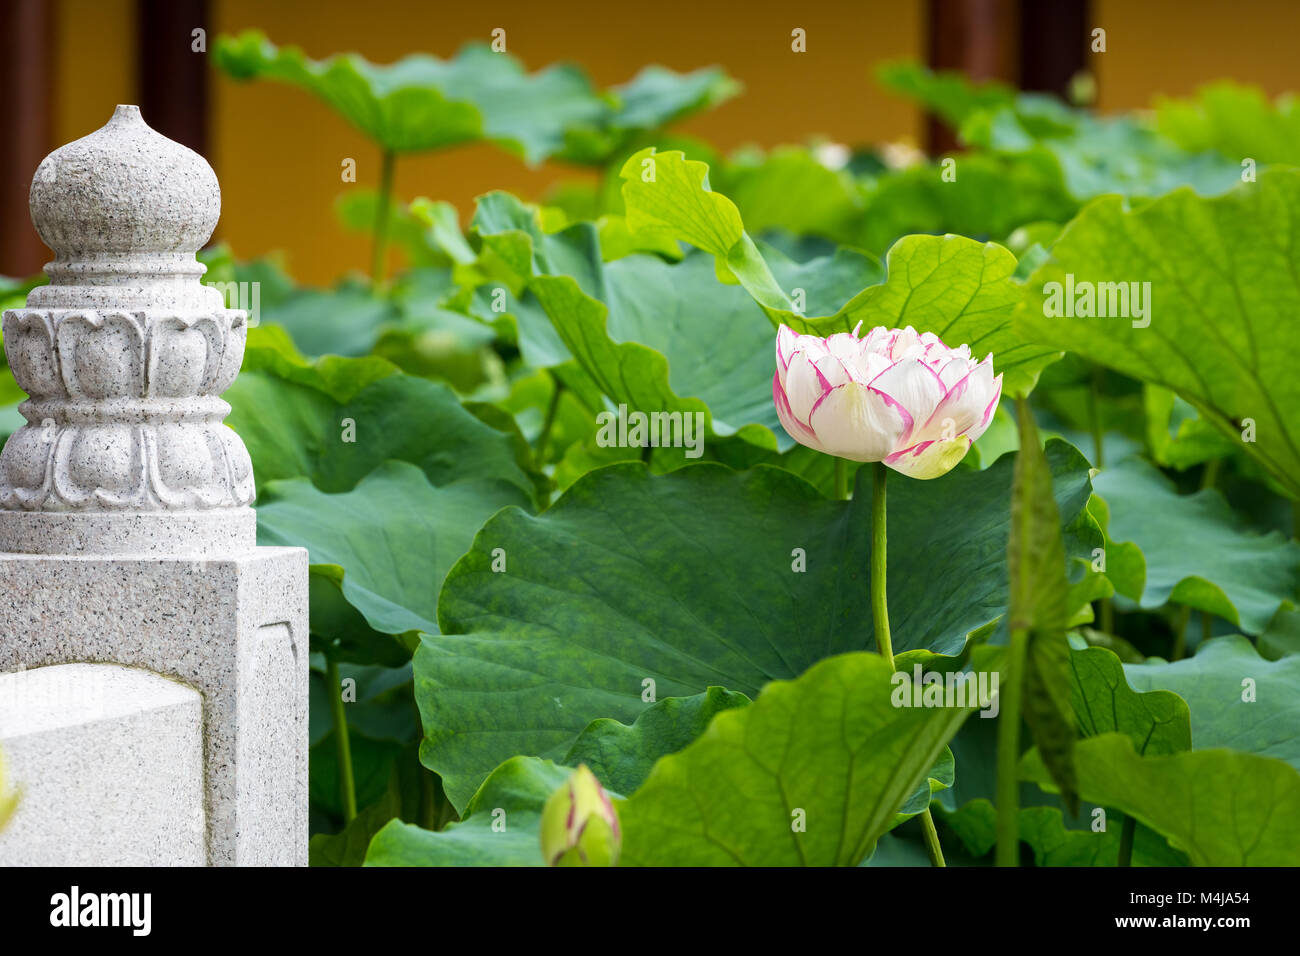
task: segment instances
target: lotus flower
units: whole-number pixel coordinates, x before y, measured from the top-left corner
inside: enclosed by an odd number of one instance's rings
[[[783,324],[777,334],[773,394],[778,416],[787,433],[799,443],[832,455],[861,462],[882,461],[894,470],[922,480],[941,476],[954,467],[988,426],[1001,396],[1002,375],[994,376],[991,353],[981,363],[972,359],[969,345],[949,348],[933,333],[877,327],[861,338],[857,329],[825,337],[799,334]]]
[[[542,852],[546,863],[553,866],[613,866],[617,864],[621,848],[621,833],[617,812],[594,774],[584,765],[580,765],[563,785],[549,796],[543,808],[540,830]]]

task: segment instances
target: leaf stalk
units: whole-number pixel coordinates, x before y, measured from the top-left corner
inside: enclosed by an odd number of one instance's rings
[[[345,823],[349,823],[357,816],[357,805],[348,726],[343,704],[341,683],[338,664],[336,660],[329,658],[326,664],[326,676],[338,758],[340,794],[344,810]]]
[[[886,582],[887,564],[887,511],[886,484],[888,469],[884,462],[873,463],[872,529],[873,537],[871,559],[871,597],[873,620],[877,649],[892,669],[896,669],[894,660],[887,604]],[[919,814],[926,847],[932,866],[942,867],[946,865],[934,820],[929,805]],[[836,459],[836,484],[838,497],[847,497],[839,491],[845,480],[843,459]]]

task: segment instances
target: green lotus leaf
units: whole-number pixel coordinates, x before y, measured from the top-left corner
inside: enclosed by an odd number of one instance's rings
[[[893,706],[893,668],[878,655],[855,652],[821,661],[796,680],[770,683],[752,705],[717,715],[701,737],[679,753],[660,759],[641,788],[618,807],[624,830],[623,862],[632,865],[857,866],[871,854],[878,838],[899,822],[898,812],[941,755],[948,740],[974,708],[970,707],[913,708]]]
[[[1053,247],[1051,260],[1035,272],[1014,318],[1018,334],[1047,346],[1071,350],[1090,360],[1177,392],[1266,470],[1291,497],[1300,497],[1300,383],[1286,360],[1292,316],[1300,312],[1300,245],[1290,242],[1300,204],[1300,170],[1271,170],[1227,195],[1209,200],[1183,189],[1131,211],[1115,196],[1094,201],[1073,221]],[[1051,297],[1059,291],[1063,311],[1067,281],[1081,299],[1089,289],[1103,289],[1108,318],[1056,316]],[[1130,300],[1126,316],[1119,290],[1131,291],[1133,282],[1150,283],[1143,311]]]
[[[1141,459],[1131,458],[1103,470],[1094,478],[1094,489],[1107,506],[1107,569],[1117,591],[1145,608],[1157,608],[1171,601],[1217,615],[1253,634],[1262,633],[1281,606],[1290,600],[1300,582],[1300,545],[1274,532],[1263,535],[1244,529],[1221,494],[1212,488],[1181,496],[1167,478]]]
[[[470,552],[451,570],[438,603],[440,635],[426,635],[416,657],[416,694],[426,733],[420,759],[442,777],[452,803],[461,807],[490,770],[515,753],[562,760],[590,721],[604,717],[630,724],[645,710],[647,693],[656,698],[694,695],[718,685],[753,698],[770,680],[795,678],[821,658],[872,645],[867,578],[871,500],[859,473],[859,489],[852,502],[828,501],[796,476],[764,466],[741,474],[717,465],[699,463],[656,478],[637,462],[589,472],[541,516],[507,508],[482,527]],[[1005,553],[1012,460],[1009,456],[984,471],[960,469],[932,482],[900,482],[891,493],[890,600],[895,650],[961,651],[968,633],[1000,617],[1006,605]],[[1054,441],[1046,450],[1075,578],[1100,539],[1094,525],[1074,523],[1088,498],[1087,463],[1070,446]]]
[[[1281,760],[1223,749],[1191,751],[1164,756],[1139,756],[1129,735],[1109,733],[1079,741],[1075,753],[1081,793],[1086,800],[1124,811],[1168,838],[1172,846],[1186,853],[1194,866],[1300,866],[1300,772]],[[1047,786],[1048,775],[1034,750],[1022,760],[1021,776]]]
[[[1191,713],[1191,746],[1198,750],[1225,746],[1236,751],[1281,759],[1300,770],[1300,657],[1291,656],[1275,661],[1264,660],[1247,638],[1237,635],[1211,639],[1199,647],[1195,656],[1168,664],[1155,659],[1141,665],[1124,665],[1125,676],[1134,688],[1171,690],[1186,701]]]

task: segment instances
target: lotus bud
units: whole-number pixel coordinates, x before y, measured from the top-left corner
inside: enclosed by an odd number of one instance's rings
[[[861,338],[857,329],[824,337],[799,334],[783,324],[777,334],[773,397],[782,426],[795,441],[825,453],[860,462],[883,461],[888,467],[917,479],[936,478],[952,469],[989,425],[1001,395],[1002,375],[994,375],[991,353],[981,361],[972,360],[970,346],[948,347],[933,333],[877,327]]]
[[[540,835],[543,856],[546,863],[553,866],[613,866],[617,864],[621,848],[621,833],[617,811],[596,777],[585,765],[580,765],[563,785],[546,800],[541,818]]]

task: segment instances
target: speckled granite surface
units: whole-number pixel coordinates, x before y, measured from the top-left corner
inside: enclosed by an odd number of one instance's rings
[[[0,675],[0,739],[12,783],[22,792],[18,810],[0,834],[0,864],[9,866],[203,865],[206,861],[203,770],[202,699],[194,689],[143,670],[108,664],[66,664]]]

